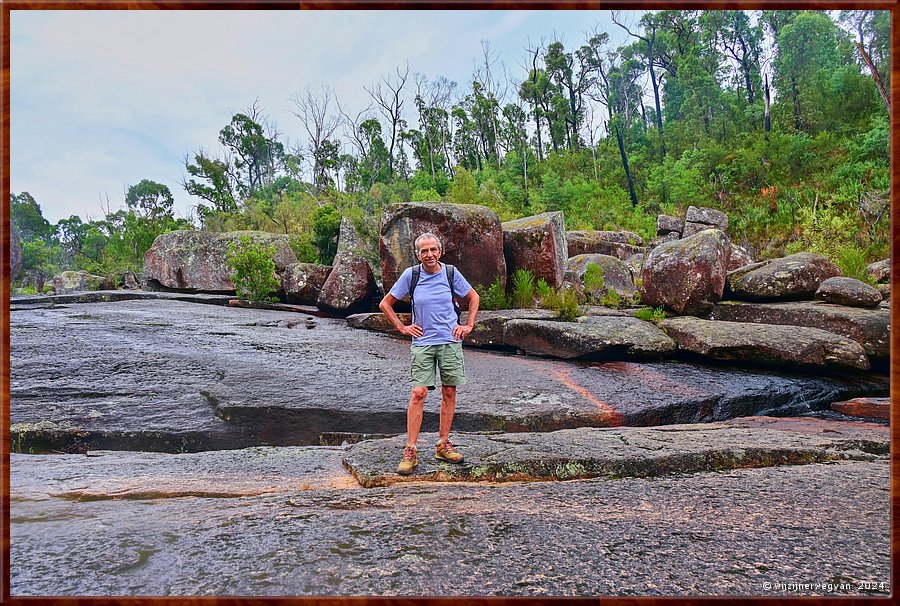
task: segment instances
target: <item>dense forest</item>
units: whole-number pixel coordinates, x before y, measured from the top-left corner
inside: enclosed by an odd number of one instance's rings
[[[202,141],[184,160],[183,190],[199,200],[195,219],[175,219],[170,188],[148,179],[127,189],[122,208],[90,222],[74,216],[52,225],[42,215],[39,202],[26,192],[11,195],[11,218],[23,239],[23,278],[36,273],[50,276],[62,269],[82,269],[110,276],[141,270],[143,255],[158,234],[177,229],[260,230],[289,234],[301,261],[331,263],[340,217],[350,217],[366,237],[376,239],[381,208],[394,202],[441,201],[489,206],[504,220],[561,209],[568,229],[626,229],[652,239],[658,214],[683,215],[688,205],[711,206],[729,214],[729,236],[762,260],[805,249],[830,256],[849,276],[860,277],[865,263],[889,256],[889,84],[890,14],[886,11],[663,11],[643,13],[638,23],[626,23],[614,12],[615,25],[628,34],[628,43],[613,49],[608,32],[588,32],[580,45],[567,47],[560,40],[525,41],[516,69],[504,67],[487,41],[472,53],[479,57],[471,79],[462,87],[446,78],[413,73],[404,65],[370,83],[360,83],[372,102],[368,108],[349,108],[328,88],[310,86],[292,98],[292,111],[308,136],[301,144],[289,146],[257,102],[231,117],[215,141]]]

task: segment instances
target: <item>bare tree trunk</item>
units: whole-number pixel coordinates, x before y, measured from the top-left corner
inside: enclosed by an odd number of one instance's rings
[[[634,189],[633,183],[624,147],[624,141],[617,123],[615,127],[618,145],[624,170],[626,174],[631,202],[633,206],[637,206],[638,202]]]
[[[768,74],[765,77],[765,88],[764,90],[765,104],[764,125],[765,137],[768,142],[768,135],[771,129],[770,108],[771,104],[770,87],[769,89]]]
[[[889,117],[891,113],[890,97],[884,86],[880,76],[877,70],[860,42],[856,42],[856,45],[863,59],[868,66],[873,76],[880,94],[886,106]]]

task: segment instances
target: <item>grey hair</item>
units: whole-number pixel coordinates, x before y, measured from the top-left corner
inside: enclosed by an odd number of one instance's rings
[[[438,244],[440,251],[443,252],[443,245],[440,239],[434,234],[429,232],[425,232],[416,238],[414,245],[414,250],[417,255],[419,251],[419,244],[421,240],[428,239],[434,239]]]

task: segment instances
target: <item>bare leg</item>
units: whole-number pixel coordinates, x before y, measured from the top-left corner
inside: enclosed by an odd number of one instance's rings
[[[419,434],[423,418],[424,403],[427,395],[427,387],[414,387],[412,390],[407,413],[407,427],[408,435],[407,446],[416,446],[417,439]]]
[[[457,386],[442,386],[442,402],[440,412],[439,441],[446,440],[449,436],[449,432],[451,427],[455,409],[457,389]]]

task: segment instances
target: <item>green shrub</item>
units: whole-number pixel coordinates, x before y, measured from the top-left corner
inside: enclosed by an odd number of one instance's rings
[[[552,310],[558,314],[558,318],[562,320],[571,322],[576,320],[579,315],[583,315],[584,311],[584,307],[577,294],[574,289],[564,288],[560,290],[551,289],[540,299],[540,307]]]
[[[337,242],[340,229],[341,213],[330,203],[314,210],[312,221],[313,233],[312,241],[318,250],[320,262],[327,265],[332,264],[337,248]]]
[[[837,248],[835,263],[841,270],[844,276],[854,278],[873,285],[875,284],[875,280],[865,271],[868,264],[866,251],[855,245],[848,245]]]
[[[539,279],[535,287],[535,294],[538,300],[539,306],[541,301],[542,301],[553,292],[553,288],[543,279]]]
[[[652,322],[658,325],[667,317],[662,307],[653,308],[649,307],[645,307],[635,311],[634,317],[645,321]]]
[[[313,243],[310,234],[302,233],[289,236],[289,245],[297,257],[298,262],[307,263],[319,263],[319,256],[317,248]]]
[[[279,282],[275,275],[275,266],[274,257],[276,250],[274,246],[261,243],[254,243],[249,236],[240,236],[239,241],[229,243],[226,255],[226,263],[233,273],[231,278],[234,284],[239,297],[253,301],[278,301],[270,294],[279,288]]]
[[[603,290],[605,286],[604,273],[602,267],[596,263],[591,262],[587,264],[582,280],[586,291],[592,293]]]
[[[602,306],[617,309],[623,306],[626,302],[624,298],[620,296],[617,291],[610,289],[599,301]],[[629,298],[628,302],[630,302]]]
[[[498,276],[495,281],[488,288],[481,285],[476,285],[475,288],[480,297],[480,308],[487,310],[509,309],[509,302],[507,297],[500,277]]]
[[[520,268],[515,271],[512,277],[512,284],[513,288],[510,299],[510,306],[514,308],[530,308],[534,307],[534,276],[530,271]]]

